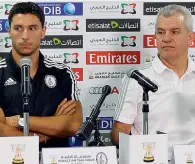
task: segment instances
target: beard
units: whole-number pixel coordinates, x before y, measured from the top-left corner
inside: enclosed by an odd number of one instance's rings
[[[35,51],[36,52],[38,48],[39,50],[39,46],[38,46],[35,48],[30,51],[32,52],[27,52],[25,53],[21,51],[18,47],[19,46],[17,46],[13,44],[12,45],[13,47],[19,56],[24,57],[29,57],[33,55]]]

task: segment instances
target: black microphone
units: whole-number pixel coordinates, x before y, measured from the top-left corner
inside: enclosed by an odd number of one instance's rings
[[[94,120],[95,122],[100,112],[100,108],[106,97],[108,95],[111,93],[111,87],[109,85],[105,85],[102,89],[102,94],[97,103],[95,107],[92,111],[90,115],[88,120],[84,122],[83,123],[78,131],[76,135],[77,137],[84,141],[85,140],[86,140],[90,137],[92,130],[93,132],[94,126]]]
[[[21,70],[21,92],[23,97],[30,97],[31,93],[31,85],[30,72],[30,68],[32,64],[31,59],[30,59],[26,57],[25,57],[23,58],[22,58],[20,62]]]
[[[158,90],[158,86],[154,83],[148,78],[146,77],[137,70],[131,70],[127,72],[127,76],[130,78],[133,78],[138,81],[139,84],[143,87],[148,90],[152,90],[150,91],[155,92]]]

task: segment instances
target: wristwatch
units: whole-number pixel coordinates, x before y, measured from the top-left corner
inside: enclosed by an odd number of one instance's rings
[[[24,118],[21,118],[21,116],[18,120],[18,127],[19,129],[23,129],[24,127]]]

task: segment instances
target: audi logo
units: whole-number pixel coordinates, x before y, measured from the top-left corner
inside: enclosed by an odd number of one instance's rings
[[[102,91],[103,87],[92,87],[89,89],[89,93],[92,94],[102,94]],[[117,88],[115,87],[113,87],[111,93],[111,94],[115,93],[119,94],[119,92]]]
[[[102,91],[103,87],[92,87],[89,89],[89,93],[92,94],[102,94]]]

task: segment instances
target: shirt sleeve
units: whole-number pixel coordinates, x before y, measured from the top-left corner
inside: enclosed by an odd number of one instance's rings
[[[4,92],[4,86],[3,81],[4,83],[3,71],[3,67],[2,69],[0,65],[0,108],[3,108],[3,104],[4,102],[3,98]]]
[[[65,70],[62,71],[64,71],[63,76],[63,82],[62,87],[64,94],[65,98],[67,98],[69,100],[74,100],[79,101],[78,92],[78,88],[76,79],[75,75],[70,67],[67,66]]]
[[[133,124],[138,112],[138,105],[140,97],[140,89],[141,89],[138,84],[134,79],[131,79],[126,76],[125,76],[122,83],[119,96],[118,99],[114,120],[128,124]]]

